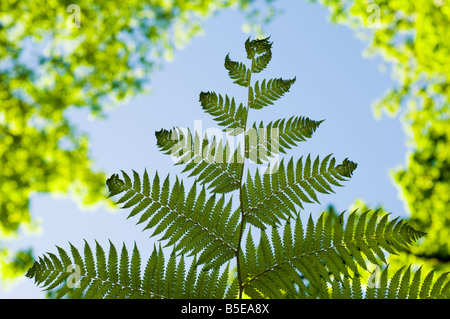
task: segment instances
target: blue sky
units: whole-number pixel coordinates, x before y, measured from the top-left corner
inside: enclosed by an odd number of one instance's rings
[[[331,203],[340,211],[346,210],[357,198],[363,198],[371,207],[381,204],[395,216],[405,216],[405,209],[389,176],[390,170],[404,163],[406,152],[404,132],[398,120],[385,117],[380,120],[374,120],[371,103],[382,95],[393,83],[389,73],[380,72],[381,59],[365,59],[362,54],[365,46],[348,27],[330,24],[327,9],[319,5],[297,0],[283,0],[277,5],[285,11],[266,27],[266,32],[274,43],[272,61],[259,78],[284,77],[298,79],[291,89],[275,106],[252,112],[248,121],[268,121],[291,116],[306,116],[316,120],[326,119],[310,140],[287,154],[296,158],[309,153],[323,157],[331,153],[340,161],[347,157],[359,164],[352,179],[332,195],[320,197],[321,205],[305,206],[306,213],[318,214]],[[204,25],[205,34],[195,38],[182,50],[177,51],[173,62],[168,62],[152,76],[151,84],[153,93],[137,97],[109,112],[106,121],[89,121],[87,112],[79,111],[69,114],[80,130],[88,133],[91,139],[92,155],[97,167],[110,174],[133,169],[141,173],[146,169],[153,174],[157,169],[161,176],[179,174],[180,168],[173,168],[171,159],[157,150],[154,132],[163,128],[169,129],[175,126],[193,128],[195,120],[202,120],[203,129],[216,126],[210,117],[203,113],[197,97],[201,91],[214,91],[235,96],[240,101],[246,94],[242,87],[232,84],[223,65],[227,52],[233,60],[245,61],[244,43],[249,35],[242,32],[241,26],[245,23],[243,14],[235,10],[227,10],[207,20]],[[58,198],[43,193],[33,196],[30,209],[33,217],[40,220],[42,230],[39,234],[25,235],[19,240],[10,243],[11,247],[25,248],[32,246],[37,257],[47,251],[55,252],[55,245],[68,249],[68,241],[81,248],[84,239],[93,244],[95,239],[107,249],[109,239],[118,247],[124,242],[130,248],[136,242],[144,257],[150,253],[155,241],[132,220],[127,220],[124,212],[111,212],[102,207],[85,212],[70,198]],[[0,291],[0,298],[43,298],[42,292],[31,280],[23,279],[7,291]]]

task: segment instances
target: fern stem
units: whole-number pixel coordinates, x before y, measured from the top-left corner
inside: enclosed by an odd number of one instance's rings
[[[237,250],[236,255],[237,269],[237,273],[239,284],[239,299],[242,299],[243,285],[243,284],[240,265],[240,258],[241,244],[243,235],[244,227],[244,217],[242,199],[242,186],[240,186],[240,191],[241,211],[241,221],[239,233],[239,237]]]
[[[245,152],[246,148],[246,139],[245,137],[248,118],[250,107],[251,83],[252,71],[254,67],[255,60],[253,57],[252,61],[252,65],[248,81],[248,91],[246,111],[244,125],[243,129],[244,139],[244,143],[243,147],[244,153],[244,158],[240,174],[239,189],[239,193],[241,216],[241,220],[239,234],[238,244],[236,252],[237,273],[239,284],[239,294],[238,299],[242,299],[243,289],[244,289],[241,271],[240,262],[240,255],[242,243],[243,233],[245,229],[245,213],[243,199],[243,184],[242,186],[245,164],[246,156]]]

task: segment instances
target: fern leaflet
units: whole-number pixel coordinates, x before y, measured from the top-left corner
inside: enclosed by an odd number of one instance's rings
[[[202,92],[200,95],[200,102],[203,109],[206,113],[210,114],[219,125],[227,127],[227,131],[231,134],[237,134],[242,133],[245,126],[245,122],[247,115],[247,111],[245,107],[241,103],[237,108],[234,98],[230,99],[226,94],[224,99],[219,93],[219,95],[214,92]]]
[[[246,241],[246,253],[244,257],[245,262],[243,269],[247,279],[244,283],[245,293],[255,298],[269,297],[274,298],[282,298],[284,294],[299,298],[314,297],[324,297],[315,295],[325,289],[327,283],[332,284],[340,281],[344,278],[358,278],[359,266],[364,270],[368,270],[366,260],[378,265],[386,262],[384,252],[373,248],[380,246],[393,253],[408,246],[425,234],[414,229],[405,223],[393,220],[386,224],[388,214],[380,217],[378,212],[364,212],[358,216],[356,211],[349,215],[345,227],[342,214],[335,219],[332,215],[322,214],[315,224],[310,216],[305,227],[298,214],[295,219],[294,230],[291,229],[291,223],[286,223],[281,237],[276,228],[272,228],[271,240],[263,230],[258,248],[256,248],[250,235]],[[305,282],[311,283],[308,287]]]
[[[265,126],[262,121],[258,126],[255,122],[247,132],[246,157],[250,160],[259,164],[266,162],[275,155],[281,153],[285,154],[287,149],[291,149],[293,146],[297,146],[297,142],[306,141],[307,138],[311,138],[313,134],[323,121],[315,121],[305,117],[292,117],[288,119],[280,119],[273,122],[270,122]]]
[[[402,267],[389,277],[389,267],[384,268],[380,276],[381,281],[373,283],[373,279],[369,278],[368,283],[364,286],[359,277],[345,277],[340,280],[333,280],[329,287],[324,288],[323,294],[323,298],[344,299],[439,299],[448,299],[450,295],[450,281],[448,278],[448,273],[444,273],[434,280],[434,269],[424,276],[422,276],[422,267],[413,273],[410,265],[405,271]]]
[[[266,82],[265,78],[259,85],[259,80],[255,82],[254,88],[250,87],[250,91],[249,96],[250,96],[249,107],[255,109],[261,109],[266,106],[273,105],[273,102],[277,100],[283,96],[287,91],[288,93],[291,86],[296,80],[296,78],[289,80],[284,80],[279,78],[277,79],[271,79]]]
[[[239,188],[240,184],[239,173],[243,165],[243,159],[239,149],[232,150],[228,142],[223,147],[223,142],[214,138],[211,142],[206,139],[200,140],[198,134],[193,135],[189,130],[185,133],[180,129],[174,129],[170,131],[164,130],[156,132],[157,144],[161,151],[165,153],[174,156],[177,160],[176,164],[185,164],[184,172],[191,171],[189,177],[196,176],[198,182],[204,184],[209,183],[208,189],[212,192],[217,193],[227,193]]]
[[[177,179],[173,186],[170,185],[169,176],[166,177],[162,184],[157,173],[151,182],[146,171],[143,175],[143,182],[141,187],[140,176],[133,170],[134,181],[123,171],[123,180],[115,173],[107,182],[111,196],[122,194],[116,203],[123,204],[122,208],[132,208],[128,218],[140,215],[138,224],[147,222],[145,229],[153,229],[152,236],[162,234],[161,240],[168,240],[167,246],[174,245],[174,251],[183,254],[191,253],[191,255],[200,254],[199,261],[203,263],[222,264],[233,257],[236,248],[238,212],[232,210],[231,199],[226,201],[224,195],[217,199],[215,195],[206,198],[206,191],[204,187],[198,193],[196,183],[187,192],[182,183]]]
[[[250,78],[251,70],[247,69],[247,67],[241,62],[237,62],[233,61],[229,58],[229,54],[228,54],[225,59],[225,67],[229,72],[228,74],[231,79],[235,80],[234,83],[246,87],[248,87],[250,83]]]
[[[247,59],[252,60],[252,64],[251,71],[253,73],[259,73],[265,69],[268,65],[271,60],[272,56],[271,48],[273,43],[268,41],[270,37],[262,39],[258,39],[251,41],[248,38],[245,43],[245,47],[247,54]]]
[[[327,194],[333,192],[332,186],[342,186],[338,181],[344,181],[349,178],[356,167],[355,163],[345,160],[340,165],[336,165],[335,159],[329,155],[321,161],[318,156],[313,162],[311,160],[309,154],[305,161],[301,157],[295,165],[292,157],[286,166],[283,159],[278,166],[269,167],[262,178],[257,170],[253,178],[249,173],[246,182],[243,186],[244,202],[244,213],[248,221],[257,227],[264,228],[265,223],[275,227],[281,220],[292,217],[292,213],[298,205],[303,210],[303,203],[319,202],[317,193],[322,193]]]
[[[116,247],[111,243],[107,260],[103,249],[96,241],[96,251],[95,258],[89,245],[85,241],[83,257],[79,254],[77,249],[71,244],[72,255],[57,246],[58,254],[48,253],[35,262],[25,275],[29,278],[34,278],[36,284],[41,285],[47,290],[54,289],[57,298],[67,297],[73,299],[120,299],[124,298],[137,299],[167,299],[178,298],[213,299],[221,299],[231,294],[236,294],[236,288],[228,285],[228,279],[229,265],[223,270],[197,271],[195,265],[195,260],[186,274],[186,267],[183,255],[177,261],[176,254],[171,254],[167,263],[160,245],[158,249],[154,248],[143,270],[141,267],[141,257],[136,244],[131,252],[131,259],[124,243],[119,257]],[[70,267],[75,264],[80,267],[80,271],[76,273],[70,271]]]

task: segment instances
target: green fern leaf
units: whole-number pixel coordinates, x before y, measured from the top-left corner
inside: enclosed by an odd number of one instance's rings
[[[390,299],[395,299],[397,295],[397,292],[399,288],[403,267],[398,270],[395,273],[390,280],[387,292],[387,298]]]
[[[259,73],[266,68],[271,60],[272,56],[271,48],[273,43],[268,41],[270,37],[260,39],[256,39],[251,41],[248,38],[245,44],[245,48],[247,53],[247,58],[252,60],[252,64],[251,71],[253,73]]]
[[[281,284],[279,280],[273,281],[272,275],[267,275],[276,272],[284,272],[290,278],[294,278],[300,274],[313,286],[326,296],[325,282],[333,283],[334,278],[353,278],[355,281],[358,276],[351,276],[349,270],[358,275],[358,266],[367,269],[365,251],[370,251],[367,240],[369,236],[376,237],[387,237],[406,245],[413,239],[420,237],[421,233],[408,226],[396,227],[398,221],[386,223],[386,219],[380,218],[378,211],[374,212],[367,211],[358,215],[356,210],[347,218],[347,222],[344,226],[342,215],[335,219],[332,215],[322,214],[315,223],[310,215],[305,229],[298,214],[295,220],[296,227],[293,235],[285,233],[290,231],[290,226],[285,226],[283,238],[285,238],[284,242],[280,243],[281,237],[273,228],[270,242],[263,231],[258,249],[254,249],[251,237],[246,238],[246,253],[243,257],[248,274],[244,287],[252,287],[256,281],[258,287],[248,288],[254,294],[265,286],[265,293],[275,297],[276,287],[270,287],[271,283],[277,283],[279,289],[289,291],[294,288],[286,284]],[[410,285],[408,272],[402,278],[399,271],[391,280],[389,286],[383,287],[383,293],[379,292],[378,297],[383,297],[385,293],[389,299],[398,296],[406,296]],[[340,286],[339,291],[333,292],[340,296],[351,296],[357,298],[362,298],[362,290],[359,282],[348,282],[346,286]],[[385,228],[379,231],[378,235],[374,235],[374,229],[379,221]],[[371,297],[375,297],[375,291],[371,290]],[[302,291],[306,296],[312,292]],[[301,286],[297,280],[296,289]],[[284,247],[280,254],[280,246]],[[428,293],[429,284],[425,288]],[[438,291],[443,285],[439,284]],[[368,229],[368,220],[371,225]],[[380,260],[375,260],[378,265]],[[377,218],[374,222],[374,214]],[[294,243],[290,239],[294,237]],[[293,283],[293,279],[287,281]]]
[[[407,270],[406,270],[401,279],[401,281],[397,294],[397,298],[400,299],[406,299],[407,295],[408,297],[408,292],[410,287],[411,271],[411,266],[408,266]]]
[[[98,275],[99,279],[103,280],[107,280],[108,278],[108,274],[106,260],[106,256],[104,251],[97,241],[95,241],[96,245],[96,253],[97,267]]]
[[[232,216],[231,199],[227,202],[222,195],[218,200],[215,195],[205,201],[206,192],[203,187],[198,197],[197,187],[195,183],[186,193],[183,183],[177,180],[171,187],[168,175],[161,186],[158,174],[149,183],[151,187],[150,195],[146,196],[142,193],[137,192],[132,185],[123,181],[115,174],[107,181],[108,187],[117,191],[121,186],[121,193],[126,193],[118,200],[123,203],[123,207],[133,208],[130,215],[135,216],[141,215],[138,223],[147,223],[145,229],[153,229],[152,236],[162,235],[162,240],[168,240],[168,245],[175,245],[175,251],[179,251],[183,254],[196,254],[202,252],[201,263],[212,263],[217,264],[218,260],[224,263],[233,257],[236,249],[236,234],[238,225],[234,222],[236,228],[216,228],[217,224],[227,224],[228,220],[233,221],[236,217]],[[128,179],[123,171],[124,180]],[[129,200],[122,200],[125,195]],[[141,201],[134,201],[138,197]]]
[[[266,125],[262,122],[258,125],[255,122],[252,127],[246,132],[246,157],[252,161],[261,164],[269,161],[269,159],[281,153],[286,154],[286,151],[297,145],[300,142],[306,141],[307,138],[311,138],[315,131],[323,121],[315,121],[305,117],[292,117],[288,119],[282,119],[270,122]]]
[[[140,253],[135,243],[132,254],[130,266],[130,282],[132,288],[137,289],[140,287],[141,263],[141,260]]]
[[[85,241],[84,251],[86,270],[88,274],[88,276],[92,277],[96,277],[96,272],[95,268],[94,257],[91,249],[87,242]]]
[[[258,80],[256,81],[253,88],[250,86],[249,101],[249,107],[253,109],[261,109],[266,106],[273,105],[274,102],[282,97],[285,93],[289,92],[290,87],[296,82],[296,78],[288,80],[284,80],[281,78],[277,78],[275,79],[271,79],[266,82],[265,78],[260,84]]]
[[[205,184],[209,184],[208,189],[215,193],[227,193],[239,188],[240,184],[239,174],[243,164],[243,160],[239,159],[239,149],[232,151],[228,142],[223,146],[222,141],[216,141],[215,139],[209,143],[207,139],[200,143],[198,136],[193,137],[192,133],[188,130],[186,135],[180,129],[175,129],[171,131],[162,130],[156,133],[158,147],[166,154],[170,154],[177,159],[177,165],[184,164],[186,165],[183,172],[190,172],[189,177],[195,176],[200,183]]]
[[[218,269],[211,271],[198,271],[195,266],[190,269],[191,280],[187,280],[183,257],[178,262],[173,253],[166,264],[161,247],[152,251],[143,275],[141,271],[141,262],[140,253],[135,243],[130,259],[128,251],[124,243],[121,252],[119,270],[119,276],[114,275],[108,269],[116,269],[117,251],[112,242],[110,245],[108,266],[105,264],[103,248],[97,243],[95,256],[90,248],[89,244],[85,241],[83,257],[77,253],[77,249],[71,245],[71,251],[70,258],[68,253],[61,248],[58,248],[58,255],[50,253],[37,260],[25,275],[29,278],[34,278],[38,284],[42,284],[42,288],[54,290],[58,297],[90,299],[145,298],[168,299],[176,297],[181,298],[195,297],[200,298],[224,298],[229,292],[230,287],[227,281],[229,269],[228,265],[223,272]],[[75,263],[80,258],[88,260],[86,270],[79,271],[80,281],[78,286],[68,287],[71,274],[64,265]],[[105,274],[110,273],[108,278],[102,277],[97,274]],[[214,294],[207,293],[217,286]],[[99,272],[93,272],[91,267],[97,268]]]
[[[334,166],[335,160],[328,156],[320,163],[320,170],[316,169],[312,172],[310,156],[305,160],[301,159],[297,162],[295,176],[291,169],[287,175],[284,160],[280,162],[279,167],[269,167],[264,175],[264,182],[265,186],[257,193],[249,193],[248,185],[252,183],[259,183],[260,177],[258,171],[254,178],[249,177],[243,187],[244,192],[247,193],[247,199],[253,197],[254,204],[249,203],[248,200],[244,204],[244,216],[251,216],[250,221],[257,227],[263,224],[268,224],[275,227],[280,221],[280,219],[287,219],[292,217],[292,209],[293,203],[303,209],[303,203],[319,202],[316,193],[330,193],[331,185],[335,185],[330,181],[344,181],[351,173],[356,168],[356,164],[347,160],[340,165]],[[258,224],[254,223],[254,219],[259,220]],[[317,157],[316,162],[318,167],[319,158]],[[280,181],[283,186],[279,187]]]
[[[239,62],[233,61],[229,58],[229,53],[225,58],[225,62],[224,64],[229,73],[228,74],[230,78],[235,81],[232,83],[235,83],[241,86],[247,87],[251,84],[250,83],[251,70],[247,69],[247,68],[243,63]]]
[[[418,294],[418,287],[422,286],[423,293],[420,296],[420,298],[448,298],[449,289],[444,286],[450,284],[450,280],[446,279],[446,274],[442,274],[434,283],[432,279],[434,271],[430,271],[423,279],[421,275],[421,268],[414,272],[409,267],[405,270],[402,268],[398,270],[391,277],[389,274],[389,269],[387,266],[382,272],[379,282],[376,283],[378,287],[373,287],[365,289],[361,283],[358,277],[344,277],[338,280],[334,280],[330,283],[331,291],[324,292],[334,298],[358,299],[362,298],[381,299],[415,299],[419,298]],[[347,286],[352,286],[351,292],[345,291]],[[433,291],[429,291],[432,286],[437,288]],[[376,289],[377,293],[373,293]]]
[[[242,132],[244,127],[247,116],[247,110],[241,102],[238,107],[233,97],[231,99],[225,94],[225,98],[221,95],[214,92],[201,92],[199,100],[204,111],[212,116],[215,121],[221,126],[226,127],[226,131],[232,134],[238,134]]]
[[[123,244],[119,262],[119,283],[123,286],[128,286],[130,277],[129,274],[129,259],[128,252],[126,248],[125,244]]]

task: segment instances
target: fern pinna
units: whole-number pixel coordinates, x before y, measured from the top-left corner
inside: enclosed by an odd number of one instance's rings
[[[326,211],[316,220],[302,217],[305,204],[318,202],[321,196],[331,193],[351,177],[357,165],[348,159],[338,162],[331,154],[322,158],[307,155],[298,159],[273,160],[310,138],[322,122],[299,116],[262,123],[248,123],[249,111],[270,107],[288,91],[296,80],[279,78],[252,82],[252,76],[264,70],[272,58],[272,43],[266,38],[245,41],[245,49],[250,66],[226,56],[224,65],[234,83],[247,89],[247,104],[237,102],[235,98],[213,92],[201,92],[200,97],[201,108],[212,117],[228,136],[244,136],[234,148],[227,138],[202,136],[188,129],[176,128],[156,132],[157,146],[195,179],[188,187],[180,178],[160,177],[159,173],[137,172],[114,174],[106,181],[110,193],[142,228],[170,248],[171,253],[168,258],[159,244],[146,262],[141,261],[140,252],[136,245],[130,251],[123,245],[120,251],[111,243],[107,253],[96,241],[95,253],[87,241],[81,252],[71,244],[68,251],[57,246],[57,253],[48,253],[35,262],[26,275],[59,297],[74,298],[358,298],[436,298],[449,296],[450,283],[444,274],[434,279],[434,271],[425,274],[411,266],[392,272],[387,265],[386,254],[398,254],[425,234],[404,223],[378,211],[368,211],[337,215]],[[370,265],[384,268],[376,287],[362,280],[370,271]],[[264,169],[251,170],[246,164],[251,161]]]

